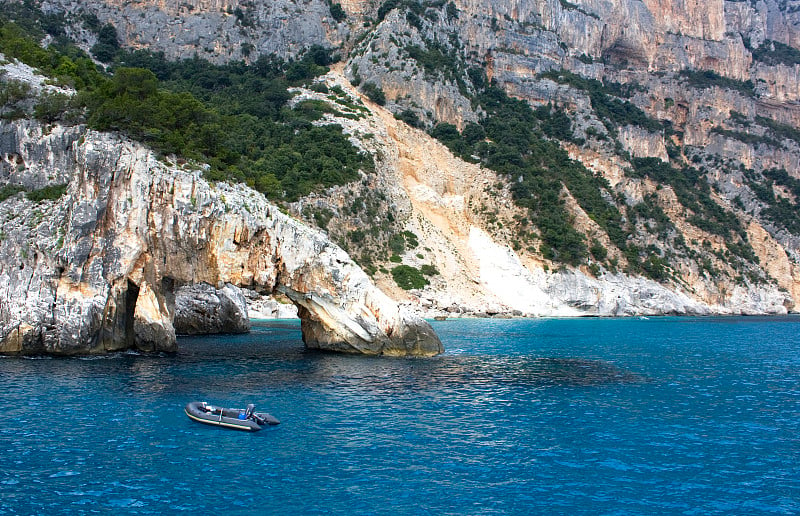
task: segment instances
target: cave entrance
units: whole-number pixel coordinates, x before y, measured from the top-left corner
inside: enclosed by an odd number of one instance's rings
[[[129,279],[127,282],[127,287],[124,302],[124,329],[125,347],[129,349],[134,349],[135,343],[134,322],[136,305],[139,294],[139,287]]]

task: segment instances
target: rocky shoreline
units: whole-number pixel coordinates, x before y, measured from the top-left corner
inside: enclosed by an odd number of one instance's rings
[[[242,185],[209,184],[198,171],[159,161],[150,150],[117,136],[76,127],[44,127],[32,121],[0,122],[0,182],[20,189],[0,203],[3,237],[0,241],[0,353],[69,355],[96,354],[132,349],[143,351],[176,351],[176,332],[246,331],[244,296],[233,286],[267,293],[280,292],[297,306],[306,346],[349,353],[426,356],[442,353],[442,344],[427,322],[402,308],[380,291],[342,249],[329,241],[325,235],[280,212],[260,194]],[[26,192],[51,186],[49,197],[32,200]]]

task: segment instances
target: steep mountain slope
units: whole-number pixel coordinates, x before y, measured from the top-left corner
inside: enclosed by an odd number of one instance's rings
[[[381,157],[374,176],[365,177],[363,184],[341,186],[318,196],[310,196],[292,205],[294,212],[313,223],[315,214],[328,212],[327,229],[334,239],[345,242],[360,262],[372,267],[379,287],[431,315],[468,313],[518,315],[576,315],[585,314],[618,315],[672,313],[782,313],[792,298],[770,285],[731,285],[731,291],[722,297],[716,290],[718,283],[699,277],[694,284],[664,285],[650,279],[619,273],[588,274],[588,267],[551,269],[538,253],[522,249],[514,250],[519,222],[527,212],[513,203],[509,186],[488,169],[459,159],[428,135],[394,118],[390,113],[365,99],[372,112],[359,121],[338,120],[374,154]],[[780,246],[757,225],[747,229],[760,237],[757,252],[789,286],[793,285],[792,268]],[[390,270],[398,265],[390,260],[392,252],[406,264],[421,270],[433,264],[439,273],[429,277],[430,284],[407,295],[394,282]],[[404,232],[414,235],[410,245],[407,238],[399,249],[362,233],[358,229],[382,225],[381,237]],[[603,231],[569,198],[568,207],[575,215],[575,225],[597,235]],[[349,88],[345,80],[334,71],[323,78],[332,86]],[[383,202],[370,209],[370,199],[384,198]],[[388,217],[396,222],[391,226],[384,224]]]
[[[289,205],[294,214],[323,227],[393,296],[430,313],[621,314],[648,313],[779,313],[793,309],[800,293],[800,98],[800,2],[553,1],[436,1],[390,0],[383,2],[134,2],[50,0],[42,7],[68,13],[71,35],[89,49],[101,40],[97,26],[110,21],[124,45],[152,48],[173,57],[201,56],[219,62],[273,53],[289,59],[315,44],[335,49],[345,61],[324,80],[343,94],[332,95],[306,90],[300,95],[341,106],[354,105],[357,87],[366,105],[343,117],[329,113],[376,161],[376,173]]]
[[[194,0],[173,0],[97,1],[79,2],[47,0],[41,3],[44,10],[72,13],[78,22],[72,26],[75,38],[93,46],[98,36],[86,22],[86,16],[95,17],[103,23],[111,22],[117,30],[120,41],[124,46],[162,51],[172,58],[197,56],[217,62],[239,59],[273,53],[283,57],[296,55],[314,44],[329,46],[338,46],[350,32],[347,24],[338,22],[331,14],[328,4],[322,0],[313,0],[298,2],[291,0],[266,1]]]

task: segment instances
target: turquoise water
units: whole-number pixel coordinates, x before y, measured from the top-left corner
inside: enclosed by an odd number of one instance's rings
[[[433,323],[446,346],[447,354],[431,359],[389,359],[344,356],[305,351],[296,322],[276,321],[257,324],[249,336],[182,338],[178,355],[157,357],[126,354],[94,359],[0,359],[0,514],[162,513],[295,514],[800,514],[800,317],[782,318],[682,318],[559,320],[459,320]],[[192,399],[239,407],[251,402],[281,419],[282,424],[251,435],[192,423],[183,413],[183,405]]]

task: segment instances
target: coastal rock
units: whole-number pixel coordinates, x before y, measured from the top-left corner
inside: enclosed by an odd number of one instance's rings
[[[0,203],[0,222],[4,228],[0,246],[0,350],[10,353],[87,354],[134,348],[147,351],[175,351],[176,345],[174,321],[176,285],[227,283],[265,293],[284,291],[300,309],[304,341],[310,347],[367,354],[432,355],[442,352],[442,344],[424,320],[405,311],[378,290],[348,255],[322,234],[280,212],[260,194],[242,185],[208,184],[198,171],[186,171],[159,161],[148,149],[113,135],[77,128],[57,128],[46,134],[35,122],[0,124],[1,156],[15,156],[13,163],[0,162],[0,177],[12,178],[15,185],[28,185],[50,159],[62,164],[50,181],[69,181],[60,197],[34,202],[21,192]],[[245,310],[239,299],[237,309],[241,315]]]
[[[284,286],[279,290],[295,302],[297,306],[306,347],[351,353],[374,354],[393,356],[425,356],[441,353],[444,347],[431,345],[439,340],[428,323],[402,308],[392,309],[392,304],[388,297],[377,289],[371,292],[367,292],[362,301],[367,310],[361,313],[352,310],[348,311],[328,295],[303,294]],[[383,326],[371,316],[381,305],[390,309],[386,312],[381,312],[386,322]]]
[[[284,296],[279,302],[275,296],[263,296],[252,290],[246,289],[242,291],[247,303],[248,317],[251,319],[298,319],[298,308]]]
[[[245,333],[250,332],[250,323],[246,299],[241,290],[232,284],[225,284],[220,290],[206,283],[197,284],[182,286],[176,290],[175,314],[174,325],[176,333],[181,334]]]
[[[752,222],[750,230],[754,250],[778,283],[734,287],[725,278],[701,275],[687,263],[684,283],[663,283],[639,276],[603,270],[591,274],[588,267],[550,268],[527,249],[514,250],[514,234],[498,229],[491,219],[502,220],[507,228],[527,214],[514,206],[509,190],[497,188],[497,179],[491,170],[457,159],[443,146],[421,131],[407,126],[379,108],[373,108],[374,116],[365,123],[387,160],[378,163],[376,183],[380,189],[388,185],[402,185],[402,190],[386,188],[396,205],[410,206],[404,217],[407,230],[418,236],[420,246],[402,255],[403,263],[419,268],[426,263],[434,262],[438,273],[425,288],[409,293],[398,288],[390,277],[382,279],[378,273],[377,285],[405,306],[431,317],[450,315],[486,316],[491,314],[535,316],[597,316],[747,314],[754,313],[781,314],[793,309],[798,275],[785,249],[793,249],[797,243],[776,242],[759,224]],[[649,190],[663,196],[668,212],[687,233],[687,238],[702,241],[703,233],[691,233],[691,226],[681,221],[680,205],[667,188],[657,189],[649,183],[629,180],[622,169],[624,164],[598,154],[590,155],[576,148],[574,157],[584,160],[595,170],[616,174],[611,178],[632,199],[642,200]],[[662,157],[665,147],[650,133],[631,127],[624,129],[631,149],[645,156]],[[577,205],[572,205],[577,222],[596,235],[603,233]],[[340,205],[328,205],[331,211],[340,211]],[[605,240],[602,244],[612,249],[612,244]]]

